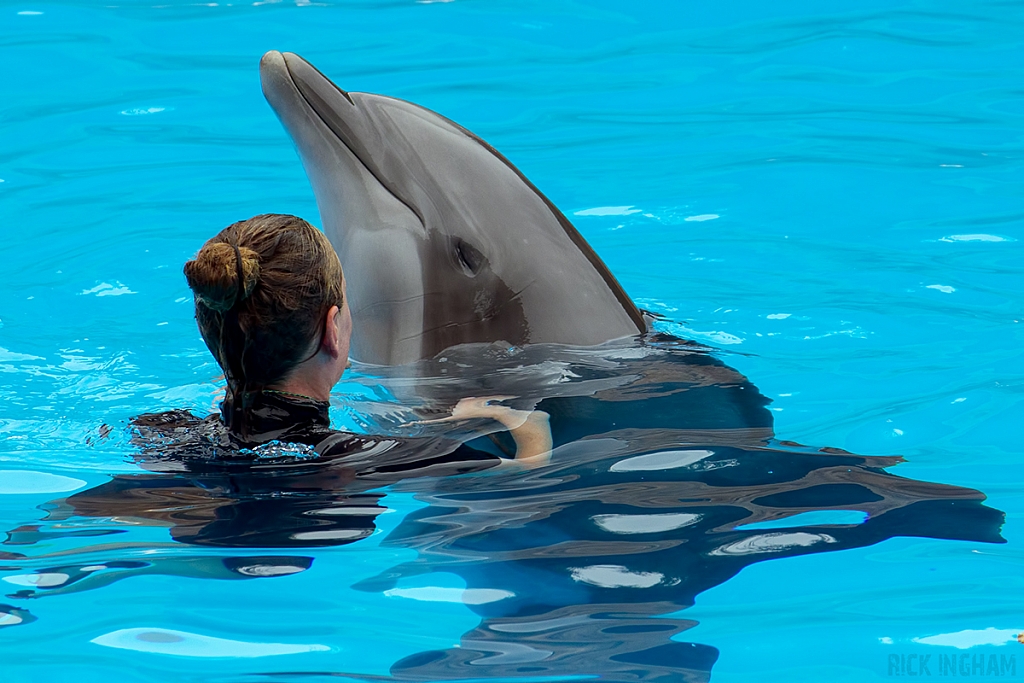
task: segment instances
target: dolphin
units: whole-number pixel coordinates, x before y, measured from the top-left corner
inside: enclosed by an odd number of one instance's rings
[[[432,357],[444,349],[462,343],[502,341],[517,346],[535,343],[560,343],[587,346],[647,332],[649,319],[636,307],[604,263],[562,213],[506,158],[473,133],[429,109],[389,96],[343,91],[297,54],[272,51],[262,56],[260,71],[263,93],[295,144],[317,200],[324,231],[336,249],[346,274],[348,299],[354,323],[350,354],[354,360],[374,365],[398,365]]]

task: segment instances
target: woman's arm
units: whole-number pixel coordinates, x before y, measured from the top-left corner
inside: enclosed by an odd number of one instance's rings
[[[498,421],[509,431],[516,445],[516,460],[532,466],[538,466],[548,463],[552,446],[552,439],[549,422],[549,416],[546,412],[537,410],[528,411],[518,410],[505,406],[490,403],[511,397],[482,397],[471,397],[460,400],[453,410],[451,419],[488,418]]]
[[[552,439],[549,422],[549,416],[546,412],[537,410],[527,411],[491,403],[511,398],[510,396],[492,396],[490,397],[470,397],[460,400],[453,410],[451,416],[435,420],[429,420],[424,422],[439,422],[472,419],[492,419],[498,422],[508,430],[516,445],[515,460],[531,467],[541,466],[549,462],[552,445]]]

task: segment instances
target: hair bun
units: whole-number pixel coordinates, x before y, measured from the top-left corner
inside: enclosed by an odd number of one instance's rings
[[[228,243],[208,241],[192,260],[186,262],[184,269],[185,276],[198,301],[216,311],[225,312],[231,309],[235,304],[249,296],[256,285],[259,277],[259,261],[257,252],[245,247],[238,247],[237,251],[241,258],[242,283],[239,283],[239,271],[235,247]],[[240,285],[242,289],[241,296],[238,295]]]

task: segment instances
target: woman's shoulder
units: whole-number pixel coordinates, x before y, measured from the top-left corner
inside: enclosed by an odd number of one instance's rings
[[[204,460],[208,461],[229,458],[240,449],[217,414],[201,417],[184,408],[160,412],[141,414],[131,419],[128,426],[130,434],[129,443],[137,449],[132,455],[136,462],[145,468],[161,471],[178,471],[188,469],[188,463]]]
[[[278,462],[302,460],[333,461],[351,456],[360,461],[385,456],[393,451],[410,452],[425,446],[428,451],[455,449],[458,444],[442,445],[423,439],[359,434],[336,430],[321,424],[291,424],[287,428],[255,434],[248,439],[232,433],[217,412],[202,418],[184,408],[135,416],[130,422],[130,443],[138,449],[134,457],[141,465],[159,469],[193,469],[197,466],[244,465],[270,466]]]
[[[184,471],[193,473],[242,469],[266,470],[339,464],[352,468],[359,476],[382,477],[453,474],[493,466],[502,459],[493,453],[448,438],[378,434],[360,434],[332,429],[321,423],[306,423],[254,441],[246,441],[230,432],[218,413],[201,418],[186,409],[138,415],[131,422],[132,442],[138,449],[134,457],[143,468],[156,471]]]
[[[184,408],[156,413],[140,414],[129,421],[131,432],[131,442],[135,445],[152,445],[179,441],[189,436],[197,436],[201,435],[205,437],[226,436],[227,431],[218,415],[214,414],[202,419]]]

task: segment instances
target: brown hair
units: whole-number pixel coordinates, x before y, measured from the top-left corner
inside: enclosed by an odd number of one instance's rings
[[[231,411],[225,414],[230,430],[244,434],[250,394],[284,379],[296,365],[317,352],[313,344],[321,339],[325,317],[330,308],[343,303],[341,265],[333,248],[324,234],[299,217],[279,214],[264,214],[230,225],[205,243],[196,256],[184,264],[184,273],[195,299],[195,315],[202,337],[225,374]]]

